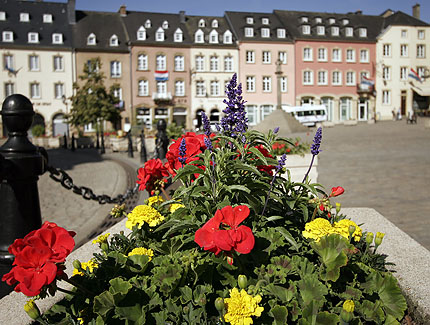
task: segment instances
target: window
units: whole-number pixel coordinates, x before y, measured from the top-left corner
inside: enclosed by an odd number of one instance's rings
[[[253,37],[254,35],[254,29],[251,27],[245,27],[245,37]]]
[[[288,81],[287,76],[286,78],[285,76],[280,78],[281,84],[281,91],[282,93],[286,93],[288,90]]]
[[[267,116],[271,114],[273,110],[273,105],[261,105],[260,108],[261,115],[261,119],[259,120],[264,120]]]
[[[389,90],[384,90],[382,93],[382,104],[389,105],[391,102],[391,94]]]
[[[407,38],[408,34],[407,35],[407,30],[401,30],[401,38]]]
[[[312,48],[308,48],[308,47],[303,49],[303,61],[311,61],[313,60],[312,53]]]
[[[110,39],[110,46],[118,46],[119,44],[118,37],[116,35],[112,35]]]
[[[151,28],[152,26],[151,22],[148,18],[148,20],[146,20],[145,24],[145,28]]]
[[[20,21],[23,22],[29,22],[30,18],[29,17],[29,13],[20,13]]]
[[[255,52],[253,51],[246,51],[246,63],[255,63]]]
[[[211,81],[210,84],[210,90],[211,96],[218,96],[220,95],[219,82],[220,81]]]
[[[278,54],[278,58],[282,64],[287,64],[287,52],[283,51],[279,51]]]
[[[198,27],[205,27],[205,23],[204,19],[200,19],[199,24],[198,22]]]
[[[365,63],[369,62],[369,53],[367,49],[363,49],[361,50],[360,51],[360,62]]]
[[[225,56],[224,59],[224,71],[227,72],[232,72],[233,70],[233,57],[229,56]]]
[[[96,38],[95,34],[91,33],[87,38],[87,45],[96,45]]]
[[[196,81],[196,96],[204,96],[206,95],[205,84],[204,86],[204,81]]]
[[[348,37],[353,37],[353,28],[351,27],[346,27],[345,30],[345,35]]]
[[[50,14],[43,14],[43,22],[46,23],[52,23],[52,15]]]
[[[333,71],[332,76],[332,84],[335,85],[342,85],[342,75],[340,71]]]
[[[178,28],[175,32],[174,35],[174,42],[182,42],[183,40],[183,34],[182,30]]]
[[[254,24],[254,19],[251,17],[247,17],[246,20],[246,24]]]
[[[383,72],[382,74],[383,80],[388,80],[392,79],[390,77],[390,67],[384,66],[383,68]]]
[[[263,92],[271,92],[272,88],[271,90],[271,77],[267,76],[263,76]]]
[[[166,56],[164,55],[157,55],[156,58],[156,70],[159,71],[165,71],[166,69]]]
[[[36,99],[41,97],[40,94],[40,84],[38,83],[31,83],[30,86],[30,97]]]
[[[309,35],[311,31],[311,29],[309,25],[303,25],[302,28],[302,33],[306,35]]]
[[[29,58],[29,70],[32,71],[38,71],[40,70],[39,61],[39,56],[35,55],[30,55]]]
[[[367,29],[365,28],[359,28],[359,36],[362,37],[367,37]]]
[[[138,55],[137,68],[139,70],[148,70],[148,56],[145,54],[140,54]]]
[[[425,39],[425,31],[423,30],[418,30],[418,34],[417,35],[418,39]]]
[[[211,56],[210,59],[210,71],[215,72],[219,70],[219,60],[217,56]]]
[[[261,37],[265,38],[269,38],[270,36],[270,29],[268,28],[261,28]]]
[[[346,85],[349,86],[355,86],[356,82],[355,81],[355,72],[349,71],[347,72],[346,73]]]
[[[335,26],[334,26],[332,27],[331,28],[331,35],[334,36],[339,36],[339,27]]]
[[[418,76],[422,78],[424,77],[426,68],[424,67],[417,67],[417,71],[416,69],[418,75],[420,75]]]
[[[391,57],[391,45],[389,44],[383,44],[383,56],[386,57]]]
[[[0,21],[5,21],[6,19],[6,13],[4,11],[0,11]]]
[[[308,20],[309,22],[308,17],[301,17],[301,22],[303,23],[304,22],[308,22]]]
[[[309,71],[307,70],[308,71],[303,71],[303,85],[313,85],[313,71]]]
[[[346,54],[346,61],[349,62],[355,62],[355,50],[351,49],[347,49]]]
[[[232,44],[232,33],[228,30],[224,33],[223,38],[223,43],[228,44]]]
[[[55,44],[62,44],[63,42],[63,34],[59,33],[53,33],[52,36],[52,43]]]
[[[14,84],[9,82],[7,83],[5,83],[5,97],[9,96],[15,93],[14,88]]]
[[[62,98],[64,94],[64,85],[61,83],[57,83],[55,84],[54,85],[54,94],[56,99],[62,99]]]
[[[138,85],[138,96],[148,96],[149,94],[149,85],[148,80],[139,80]]]
[[[255,92],[256,89],[255,84],[256,81],[254,76],[247,76],[246,79],[246,88],[247,92]]]
[[[116,78],[121,77],[121,62],[119,61],[111,61],[111,78]]]
[[[141,25],[137,32],[137,40],[146,40],[146,29],[142,26]]]
[[[202,56],[196,56],[196,71],[204,71],[204,57]]]
[[[218,32],[216,30],[212,30],[209,35],[209,43],[218,43]]]
[[[185,82],[182,80],[179,80],[175,81],[175,96],[185,96]]]
[[[317,34],[320,35],[325,35],[325,27],[323,26],[317,26]]]
[[[249,125],[255,125],[257,122],[257,114],[258,116],[257,106],[255,105],[247,105],[246,107],[246,111]]]
[[[321,24],[322,22],[322,18],[320,17],[316,17],[315,20],[316,25],[317,24]]]
[[[115,88],[114,87],[113,92],[114,97],[118,98],[121,102],[122,100],[122,88]]]
[[[53,63],[54,71],[62,71],[64,70],[63,57],[61,56],[54,56],[53,59]]]
[[[319,48],[318,51],[318,61],[327,61],[327,49],[325,48]]]
[[[263,25],[268,25],[269,23],[269,18],[262,18],[261,21]]]
[[[156,84],[157,93],[163,95],[167,95],[167,82],[165,81],[157,81]]]
[[[270,64],[271,62],[271,52],[269,51],[263,51],[262,54],[262,63],[266,64]]]
[[[345,25],[349,24],[349,20],[345,18],[343,19],[342,20],[342,24]]]
[[[211,28],[218,28],[218,22],[215,18],[212,22],[211,26],[213,27]]]
[[[176,55],[174,59],[174,70],[177,71],[184,71],[184,57],[181,55]]]
[[[423,44],[418,44],[417,47],[417,58],[425,58],[425,45]]]
[[[400,79],[404,81],[406,81],[408,78],[408,68],[406,67],[401,67],[400,70]]]
[[[400,56],[403,57],[407,57],[408,55],[408,45],[406,44],[401,44],[400,47]]]
[[[332,61],[335,62],[341,62],[341,50],[339,49],[333,49],[332,52]]]
[[[328,78],[327,74],[328,75],[327,71],[318,71],[318,84],[321,85],[327,85],[328,83]]]
[[[28,43],[38,43],[39,41],[39,34],[35,32],[31,32],[29,33],[28,34]]]
[[[277,31],[277,37],[280,38],[285,38],[286,36],[286,30],[282,28],[278,28]]]
[[[331,25],[335,23],[336,22],[334,18],[330,18],[329,20],[329,24]]]
[[[2,41],[5,42],[13,42],[13,32],[11,31],[3,31],[2,36]]]
[[[98,60],[92,59],[94,60],[88,60],[87,63],[88,72],[90,73],[99,71],[99,64]]]
[[[350,98],[345,97],[340,99],[340,119],[344,121],[347,120],[351,119],[352,115],[352,102],[351,98]]]
[[[196,31],[195,36],[195,43],[204,43],[204,34],[202,30],[200,29]]]
[[[160,27],[159,27],[156,32],[155,39],[155,40],[160,42],[163,41],[164,41],[165,37],[164,30]]]
[[[163,21],[162,26],[163,29],[168,29],[169,27],[169,25],[168,21]]]
[[[10,69],[14,69],[14,63],[13,56],[8,54],[7,54],[5,55],[4,56],[4,69],[6,70]]]

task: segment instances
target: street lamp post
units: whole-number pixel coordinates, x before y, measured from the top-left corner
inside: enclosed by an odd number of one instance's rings
[[[276,71],[275,73],[277,77],[277,109],[282,109],[282,105],[281,88],[281,79],[282,73],[281,69],[282,61],[278,59],[276,62]]]
[[[62,101],[65,106],[65,107],[66,119],[68,115],[68,108],[67,99],[65,95],[62,95]],[[70,135],[69,132],[69,124],[67,120],[66,122],[66,133],[68,139]]]

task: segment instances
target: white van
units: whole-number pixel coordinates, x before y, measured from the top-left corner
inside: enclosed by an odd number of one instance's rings
[[[309,126],[313,126],[317,123],[327,121],[327,113],[325,105],[304,105],[302,106],[283,106],[284,111],[289,112],[287,113],[292,113],[297,120],[304,125]]]

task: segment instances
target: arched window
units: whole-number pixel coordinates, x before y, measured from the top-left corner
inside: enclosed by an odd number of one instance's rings
[[[200,19],[198,25],[198,27],[205,27],[205,20],[204,19]]]
[[[151,20],[147,19],[145,23],[145,28],[151,28],[152,27]]]
[[[168,29],[169,27],[169,25],[168,21],[163,21],[162,26],[163,29]]]
[[[87,45],[96,45],[96,37],[94,33],[91,33],[87,38]]]
[[[218,20],[214,19],[212,22],[212,28],[218,28]]]
[[[118,46],[119,44],[117,34],[116,36],[115,34],[111,36],[110,41],[110,46]]]
[[[52,126],[52,132],[54,137],[59,136],[63,136],[61,135],[67,134],[67,125],[65,122],[64,114],[60,113],[54,116]]]
[[[210,121],[213,122],[219,122],[220,118],[220,113],[218,109],[215,108],[211,110],[210,115]]]

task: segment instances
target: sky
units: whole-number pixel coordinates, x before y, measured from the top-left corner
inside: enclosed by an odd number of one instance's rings
[[[205,15],[222,16],[225,11],[240,11],[263,12],[270,12],[275,9],[321,12],[341,13],[354,12],[360,9],[364,14],[375,15],[379,15],[387,9],[391,9],[394,11],[402,11],[412,16],[412,6],[419,2],[421,6],[421,20],[430,23],[430,0],[317,0],[181,0],[76,0],[76,9],[81,10],[106,11],[117,12],[121,4],[125,4],[128,10],[170,13],[177,13],[183,9],[188,15]],[[44,0],[51,2],[65,2],[68,0]]]

